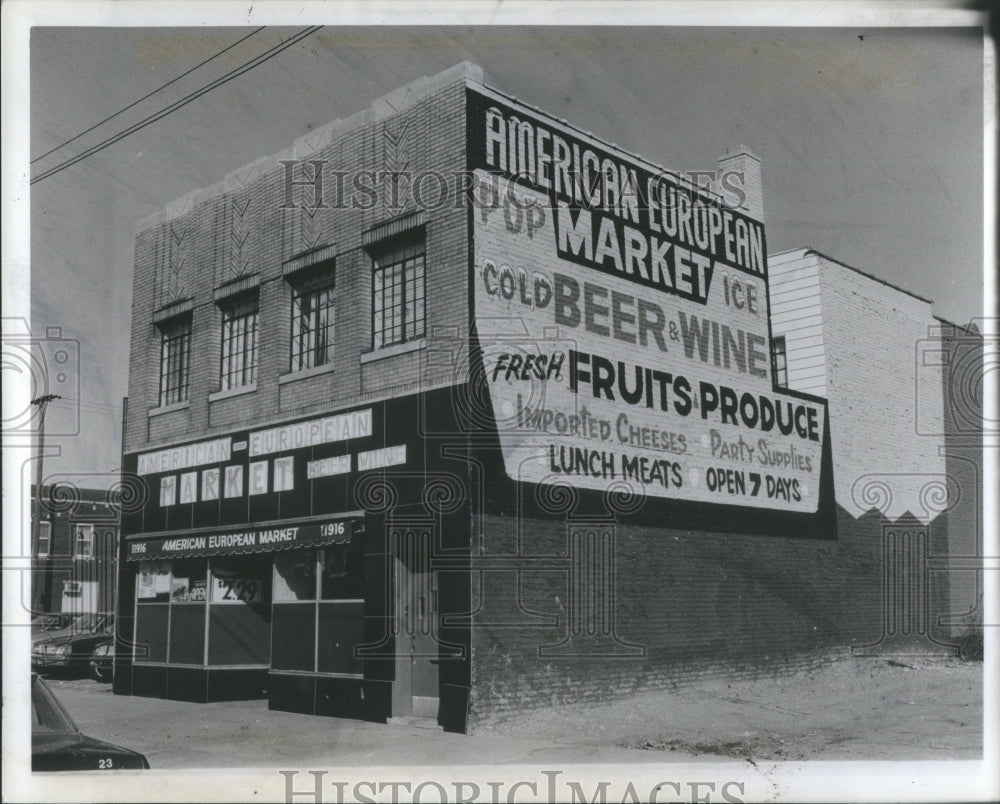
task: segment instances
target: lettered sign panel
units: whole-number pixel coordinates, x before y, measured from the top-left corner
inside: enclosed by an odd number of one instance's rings
[[[469,124],[474,173],[474,305],[485,378],[494,410],[507,474],[515,480],[601,490],[626,489],[653,497],[812,513],[817,511],[826,408],[822,401],[790,394],[773,385],[768,322],[766,243],[762,224],[691,185],[620,154],[555,122],[470,91]]]

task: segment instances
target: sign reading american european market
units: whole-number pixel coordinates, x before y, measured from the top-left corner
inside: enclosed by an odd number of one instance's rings
[[[474,304],[485,378],[492,402],[507,474],[515,480],[602,490],[630,488],[638,494],[671,499],[802,512],[817,511],[826,408],[822,402],[777,390],[772,383],[768,322],[765,245],[762,225],[691,186],[606,150],[553,121],[537,119],[492,99],[475,95],[473,120],[474,186]]]

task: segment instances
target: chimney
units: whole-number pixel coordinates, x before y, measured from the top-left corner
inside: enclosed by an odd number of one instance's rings
[[[726,154],[719,158],[715,190],[721,194],[725,202],[736,207],[756,220],[764,222],[764,212],[760,158],[745,145],[741,144],[726,150]]]

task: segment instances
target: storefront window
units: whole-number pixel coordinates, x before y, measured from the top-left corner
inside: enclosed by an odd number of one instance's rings
[[[321,600],[362,599],[364,595],[363,555],[359,544],[352,543],[348,544],[336,544],[320,549]]]
[[[139,603],[168,602],[170,597],[170,591],[171,561],[152,561],[141,563],[137,583],[137,597]]]
[[[318,641],[317,660],[319,672],[342,674],[361,674],[363,670],[362,660],[355,655],[355,648],[364,642],[364,634],[363,601],[344,601],[324,602],[319,605],[317,636]]]
[[[364,558],[360,543],[330,545],[322,548],[274,554],[274,597],[272,639],[272,669],[278,670],[345,675],[359,675],[363,669],[360,660],[354,657],[355,647],[363,641]]]
[[[169,603],[148,603],[137,606],[135,629],[135,661],[140,662],[156,662],[161,663],[167,661],[167,639],[169,623]]]
[[[150,561],[140,565],[136,588],[137,603],[135,629],[135,660],[141,662],[166,662],[167,658],[170,606],[169,608],[171,570],[171,561]]]
[[[207,598],[206,576],[207,570],[207,561],[203,558],[196,558],[192,559],[177,559],[173,560],[171,587],[171,603],[204,603]]]
[[[310,549],[278,552],[274,556],[274,602],[279,603],[316,599],[316,550]]]
[[[168,663],[172,665],[220,666],[268,665],[270,652],[271,557],[254,555],[207,558],[180,558],[172,560],[144,562],[140,567],[137,583],[136,648],[136,662]]]
[[[208,665],[239,665],[268,664],[270,659],[271,559],[269,555],[215,557],[211,561],[212,586],[209,595],[210,614],[209,619]]]
[[[170,664],[184,664],[203,665],[205,640],[205,605],[207,597],[207,559],[203,558],[176,559],[172,562],[169,660]]]
[[[313,549],[279,552],[274,555],[272,637],[271,668],[277,670],[312,672],[315,668],[316,571],[317,551]]]

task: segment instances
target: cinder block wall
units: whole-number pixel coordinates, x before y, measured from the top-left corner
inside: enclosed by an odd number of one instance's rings
[[[465,334],[468,324],[467,293],[468,235],[465,205],[454,201],[455,175],[465,169],[465,81],[482,77],[472,65],[461,65],[430,79],[422,79],[374,102],[370,109],[312,132],[286,151],[237,170],[222,183],[177,201],[136,236],[126,451],[133,451],[271,420],[322,411],[378,397],[464,381],[467,371],[462,350],[456,350],[451,362],[429,359],[431,348],[361,361],[372,347],[371,258],[364,248],[364,235],[379,236],[379,226],[406,218],[406,225],[423,222],[426,233],[426,315],[429,331]],[[289,376],[291,286],[282,276],[282,263],[318,246],[333,246],[336,254],[336,317],[334,370],[293,380]],[[208,396],[220,390],[221,313],[216,301],[221,288],[238,287],[259,288],[259,362],[256,391],[213,401]],[[159,411],[160,333],[153,319],[190,308],[192,316],[190,403]],[[401,192],[395,205],[387,189],[353,194],[358,204],[337,205],[338,172],[349,200],[353,180],[372,187],[376,183],[366,171],[399,171],[415,176],[432,169],[447,177],[451,196],[421,212],[413,192]],[[314,187],[303,184],[316,176],[314,161],[323,165],[323,206],[318,206]],[[427,182],[423,199],[436,200],[436,184]],[[294,160],[290,196],[284,160]]]

